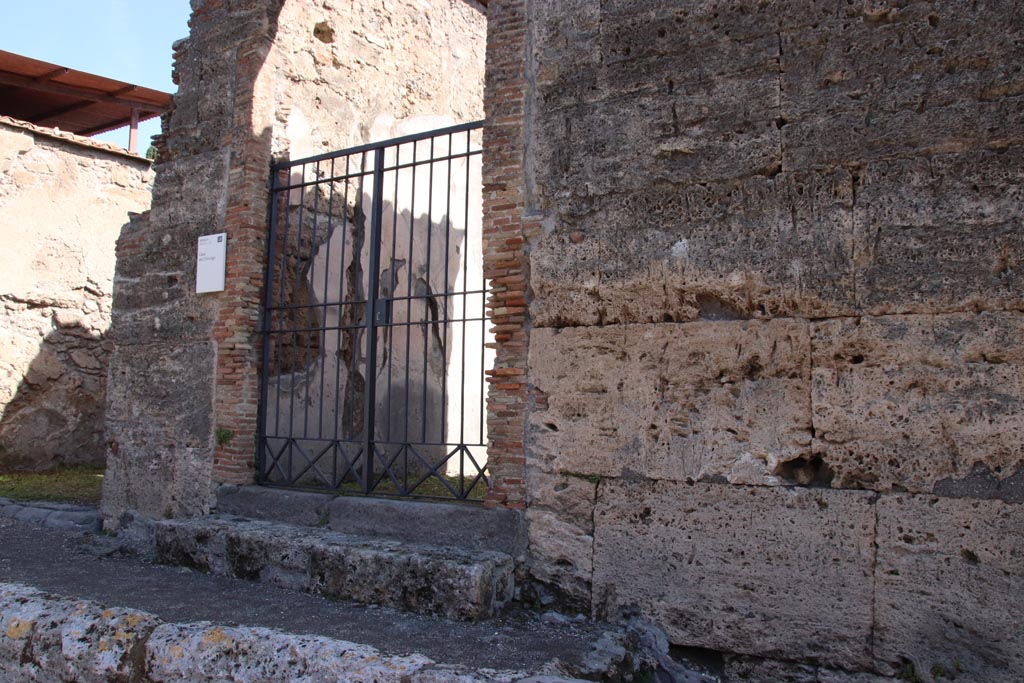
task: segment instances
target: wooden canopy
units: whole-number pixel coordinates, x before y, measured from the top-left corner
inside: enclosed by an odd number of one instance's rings
[[[56,65],[0,50],[0,114],[42,126],[51,127],[85,136],[89,136],[131,125],[129,151],[136,152],[138,122],[158,116],[168,110],[171,102],[171,94]]]

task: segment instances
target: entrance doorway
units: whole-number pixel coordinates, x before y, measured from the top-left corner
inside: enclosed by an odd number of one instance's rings
[[[489,335],[482,258],[481,121],[279,164],[272,167],[268,269],[264,306],[258,475],[262,484],[385,495],[470,500],[482,499],[488,487],[485,370],[493,365],[493,345]]]

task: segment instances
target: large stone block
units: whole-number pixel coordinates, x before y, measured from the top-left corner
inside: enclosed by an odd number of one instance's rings
[[[665,629],[672,643],[791,660],[809,660],[839,668],[862,670],[870,664],[874,514],[869,493],[782,488],[616,481],[602,483],[595,517],[594,600],[598,615],[613,615],[620,610],[636,608]]]
[[[146,645],[145,656],[146,680],[158,683],[187,680],[196,683],[221,683],[225,681],[372,681],[382,683],[401,683],[432,662],[422,655],[392,656],[384,655],[372,647],[311,635],[295,635],[264,628],[219,626],[205,621],[189,624],[163,624],[155,630]]]
[[[541,151],[537,183],[552,195],[578,187],[598,196],[625,189],[640,190],[648,185],[652,176],[671,182],[709,182],[743,177],[755,174],[771,175],[779,169],[781,136],[775,124],[779,105],[776,73],[740,74],[716,80],[650,88],[637,92],[620,92],[614,83],[607,85],[616,91],[598,102],[556,111],[546,111],[537,128],[541,139],[560,140],[559,147]]]
[[[575,608],[589,612],[593,572],[593,553],[594,541],[592,533],[580,526],[571,523],[552,512],[541,509],[529,508],[526,514],[529,543],[528,569],[531,579],[538,581],[554,591],[562,601]]]
[[[1024,507],[993,501],[950,500],[925,496],[883,496],[877,504],[878,514],[874,655],[879,665],[891,673],[912,671],[923,681],[969,680],[990,683],[1015,683],[1024,679],[1024,621],[1017,598],[1024,592]]]
[[[1024,151],[1018,146],[1003,151],[979,150],[930,158],[906,159],[866,164],[860,172],[855,214],[855,254],[858,307],[865,312],[880,313],[1020,308],[1024,305],[1024,249],[1022,211],[1024,207]]]
[[[535,329],[531,340],[530,369],[532,384],[546,396],[547,410],[537,409],[529,416],[529,448],[535,465],[549,472],[619,477],[628,475],[680,481],[727,480],[733,483],[781,484],[795,470],[814,470],[810,452],[809,347],[806,322],[790,320],[759,322],[705,322],[681,324],[613,326],[600,328]]]
[[[855,312],[854,268],[853,177],[847,169],[835,171],[759,176],[721,183],[689,184],[652,183],[641,192],[604,198],[571,200],[553,232],[543,236],[531,249],[532,318],[538,326],[588,325],[621,322],[652,322],[787,315],[822,317]]]
[[[151,435],[157,443],[178,443],[191,447],[209,446],[212,433],[212,412],[215,349],[209,341],[173,346],[162,344],[140,345],[122,345],[115,350],[110,361],[110,385],[108,391],[108,437],[119,441],[123,436]]]
[[[724,669],[723,680],[729,683],[893,683],[893,679],[866,672],[851,672],[804,664],[742,656],[727,658]]]
[[[384,538],[368,539],[310,527],[301,527],[256,520],[220,516],[157,522],[155,530],[157,561],[185,566],[222,575],[316,593],[329,597],[472,621],[494,615],[510,601],[514,588],[514,564],[510,556],[498,552],[402,542]]]
[[[835,474],[833,486],[930,492],[940,481],[944,487],[975,473],[979,466],[997,479],[1006,479],[1021,469],[1024,449],[1018,436],[1024,428],[1021,379],[1024,356],[1019,342],[1024,336],[1024,315],[1017,313],[915,315],[835,320],[812,325],[813,367],[814,451]]]
[[[13,584],[3,584],[0,588],[0,678],[5,681],[100,683],[110,681],[140,681],[145,674],[143,664],[136,655],[145,646],[147,638],[160,623],[156,617],[140,611],[122,608],[105,608],[94,603],[45,595],[33,589]]]
[[[119,529],[122,515],[132,510],[153,518],[202,515],[209,513],[215,502],[211,449],[207,447],[192,448],[179,445],[168,445],[159,436],[132,434],[116,442],[118,450],[108,450],[101,508],[105,527],[113,532]],[[117,439],[120,433],[112,430],[112,425],[108,423],[108,436]]]
[[[528,568],[532,579],[542,582],[567,602],[589,613],[590,608],[593,544],[593,514],[599,477],[550,473],[531,465],[527,470],[527,508],[526,517],[529,540]]]
[[[993,7],[938,5],[922,2],[908,2],[899,7],[852,2],[843,12],[813,28],[782,33],[782,87],[785,115],[792,117],[872,109],[874,125],[886,127],[886,115],[902,109],[924,113],[928,109],[977,98],[990,100],[1013,92],[1015,59],[1019,64],[1021,27],[1000,20]]]

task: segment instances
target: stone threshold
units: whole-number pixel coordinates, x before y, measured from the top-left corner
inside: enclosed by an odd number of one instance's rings
[[[224,515],[188,519],[155,521],[155,553],[157,562],[324,596],[460,620],[476,620],[495,616],[513,599],[515,585],[515,565],[510,555],[495,551],[400,541],[388,538],[355,536],[326,529]]]
[[[428,502],[412,499],[383,498],[315,493],[291,489],[251,485],[247,486],[223,485],[217,489],[217,513],[325,529],[370,538],[382,538],[411,543],[422,543],[473,550],[488,550],[506,553],[518,561],[524,557],[527,544],[525,522],[521,511],[503,508],[487,509],[474,503]]]

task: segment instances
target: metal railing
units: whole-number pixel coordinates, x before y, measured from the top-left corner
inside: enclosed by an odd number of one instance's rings
[[[267,281],[263,314],[263,348],[258,465],[259,481],[263,484],[387,495],[466,499],[481,499],[489,484],[486,462],[486,368],[493,364],[485,305],[488,291],[482,268],[480,145],[481,121],[274,165],[272,169]]]

